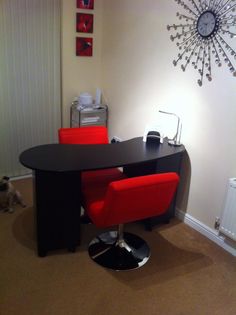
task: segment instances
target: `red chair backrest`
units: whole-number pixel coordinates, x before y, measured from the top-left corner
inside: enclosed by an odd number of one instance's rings
[[[109,185],[104,200],[99,200],[91,204],[88,210],[92,220],[97,226],[104,227],[130,222],[160,215],[166,212],[174,196],[179,180],[179,176],[175,173],[165,173],[163,174],[156,174],[130,178],[112,182]]]
[[[60,128],[58,131],[59,144],[105,144],[109,143],[108,134],[107,128],[104,126],[85,126],[87,127],[71,128]]]

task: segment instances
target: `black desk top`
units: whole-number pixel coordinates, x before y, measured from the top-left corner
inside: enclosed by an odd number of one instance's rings
[[[163,144],[157,145],[150,145],[143,142],[142,137],[139,137],[118,143],[112,144],[86,145],[70,144],[50,144],[33,147],[21,153],[19,158],[21,163],[26,167],[34,170],[60,172],[92,170],[106,168],[127,166],[144,162],[155,160],[180,153],[185,150],[184,146],[180,146],[176,147],[168,145],[166,138]]]

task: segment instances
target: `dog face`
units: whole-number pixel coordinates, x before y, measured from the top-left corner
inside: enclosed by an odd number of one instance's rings
[[[5,211],[13,212],[14,211],[13,206],[15,204],[19,204],[23,207],[25,207],[26,206],[19,191],[16,190],[10,181],[10,178],[6,176],[4,176],[0,181],[0,209],[2,209]]]
[[[10,178],[6,176],[4,176],[0,181],[0,191],[7,191],[9,187],[9,180]]]

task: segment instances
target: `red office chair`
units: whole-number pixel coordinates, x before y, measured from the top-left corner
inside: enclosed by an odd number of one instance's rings
[[[64,144],[109,144],[108,133],[106,126],[85,126],[87,127],[71,128],[62,128],[58,130],[59,143]],[[91,186],[96,187],[99,185],[103,185],[115,180],[118,180],[126,177],[119,169],[115,168],[111,168],[109,169],[100,170],[94,171],[87,171],[82,173],[82,192],[86,189]]]
[[[96,226],[103,228],[118,225],[118,231],[112,231],[103,233],[95,238],[89,245],[89,255],[94,261],[104,267],[116,270],[127,270],[139,268],[146,263],[150,255],[150,251],[148,246],[144,240],[137,236],[132,234],[123,232],[123,224],[126,223],[164,214],[167,210],[174,196],[179,180],[179,176],[175,173],[166,173],[162,174],[156,174],[130,178],[111,182],[110,184],[101,186],[97,189],[92,188],[85,191],[84,196],[83,205],[89,217]]]

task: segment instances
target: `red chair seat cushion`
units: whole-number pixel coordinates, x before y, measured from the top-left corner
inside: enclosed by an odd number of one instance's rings
[[[123,172],[122,172],[117,168],[112,168],[108,169],[105,169],[93,171],[87,171],[82,173],[82,191],[84,191],[90,189],[90,190],[94,188],[95,189],[100,186],[106,187],[110,182],[123,179],[126,178],[126,177]]]
[[[86,201],[89,195],[94,201],[94,199],[98,201],[102,199],[106,192],[107,188],[109,184],[110,183],[114,181],[119,180],[126,178],[126,177],[123,172],[116,168],[110,168],[112,169],[108,169],[92,171],[83,172],[82,175],[82,205],[86,212],[87,207],[86,202]]]

